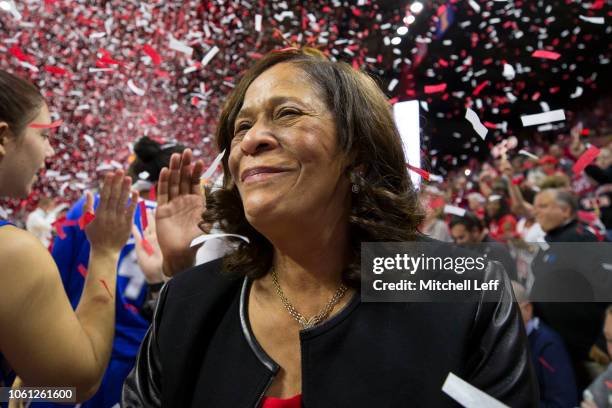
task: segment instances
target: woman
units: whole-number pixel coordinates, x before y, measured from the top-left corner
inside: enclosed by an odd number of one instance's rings
[[[311,51],[291,49],[266,55],[243,76],[221,114],[217,135],[219,150],[226,150],[224,188],[208,195],[201,225],[205,231],[217,221],[224,232],[245,235],[251,243],[241,242],[236,250],[225,257],[178,274],[163,288],[152,326],[143,343],[136,366],[124,385],[123,407],[192,406],[230,407],[291,406],[453,406],[453,402],[439,390],[450,370],[511,406],[528,406],[536,402],[535,381],[526,350],[525,338],[509,284],[502,285],[495,303],[432,304],[424,303],[361,303],[358,293],[361,241],[407,241],[420,239],[416,229],[422,218],[406,170],[402,146],[385,97],[372,80],[344,63],[334,63]],[[194,227],[198,217],[187,220],[203,208],[195,176],[191,177],[191,153],[187,150],[180,159],[177,155],[160,177],[157,226],[165,273],[172,276],[193,262],[193,249],[188,249],[189,241],[200,233]],[[502,280],[500,268],[488,268]],[[171,227],[180,223],[184,229]]]
[[[120,172],[106,175],[101,193],[101,202],[93,220],[84,228],[92,246],[87,279],[83,295],[77,309],[73,311],[63,290],[57,269],[49,253],[34,236],[13,226],[7,220],[0,220],[0,285],[2,292],[0,299],[0,351],[14,372],[3,372],[3,386],[10,386],[16,372],[27,386],[63,386],[76,387],[78,401],[85,399],[97,390],[109,358],[113,339],[115,303],[113,298],[116,279],[115,272],[119,251],[129,236],[137,194],[131,194],[131,205],[127,206],[130,195],[130,180]],[[28,196],[38,173],[44,166],[45,160],[54,154],[48,139],[49,128],[53,127],[47,106],[38,90],[25,80],[0,70],[0,197],[21,198]],[[85,207],[86,211],[93,212],[93,197],[89,194]]]
[[[161,254],[157,248],[155,236],[151,234],[153,224],[142,232],[142,218],[140,212],[143,207],[138,206],[135,213],[133,231],[134,240],[128,241],[121,250],[116,269],[117,273],[115,324],[115,332],[111,357],[98,391],[86,402],[79,405],[83,408],[110,408],[119,402],[123,383],[133,367],[139,347],[149,325],[152,312],[149,299],[158,292],[163,280],[161,269]],[[85,277],[79,273],[79,268],[88,266],[90,247],[84,232],[75,225],[64,227],[64,236],[56,240],[52,256],[58,266],[64,289],[72,305],[76,306],[83,292]],[[161,169],[169,164],[170,154],[184,151],[185,146],[173,144],[163,145],[145,136],[134,143],[135,159],[130,163],[128,174],[136,181],[131,188],[146,197],[159,176]],[[74,222],[83,216],[84,197],[73,205],[66,218]],[[139,244],[143,232],[149,243],[148,253]],[[154,201],[144,200],[143,206],[151,210],[156,206]],[[36,408],[57,407],[59,403],[38,404]],[[99,195],[94,195],[94,208],[99,200]]]

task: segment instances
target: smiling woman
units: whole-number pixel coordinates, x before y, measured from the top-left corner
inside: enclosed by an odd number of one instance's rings
[[[240,407],[350,406],[355,407],[422,406],[443,407],[454,403],[439,390],[450,370],[510,406],[533,406],[538,397],[526,349],[524,333],[504,270],[494,263],[487,268],[488,279],[499,279],[494,302],[484,302],[481,296],[460,304],[361,303],[359,296],[361,242],[424,240],[416,230],[423,217],[407,173],[400,137],[393,121],[389,104],[373,79],[344,63],[332,62],[314,49],[291,49],[268,54],[247,71],[226,103],[217,130],[217,147],[230,153],[223,158],[224,180],[222,188],[206,194],[206,208],[201,219],[192,216],[202,205],[198,180],[192,167],[190,151],[175,157],[160,178],[158,216],[157,231],[165,260],[164,273],[175,276],[162,291],[152,327],[144,341],[136,366],[124,386],[123,407],[193,406]],[[185,229],[199,222],[203,231],[217,225],[223,232],[247,236],[250,242],[240,242],[224,258],[180,272],[194,260],[187,244],[198,234]]]

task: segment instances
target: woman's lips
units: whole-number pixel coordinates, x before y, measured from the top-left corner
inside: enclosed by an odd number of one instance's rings
[[[241,181],[246,184],[259,181],[265,180],[271,178],[287,171],[286,169],[269,167],[254,167],[246,170],[242,172],[241,177]]]

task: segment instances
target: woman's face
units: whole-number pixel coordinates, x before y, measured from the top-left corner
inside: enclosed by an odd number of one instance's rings
[[[21,198],[26,197],[30,194],[33,183],[37,180],[37,174],[45,167],[45,160],[55,153],[50,145],[48,137],[49,129],[38,129],[27,126],[20,136],[15,136],[6,125],[2,130],[2,144],[0,148],[0,197]],[[43,124],[50,124],[51,121],[47,105],[43,104],[37,115],[30,123]]]
[[[281,63],[270,68],[254,80],[247,90],[242,107],[234,124],[234,137],[231,144],[229,159],[229,169],[241,196],[247,220],[256,228],[262,227],[275,228],[269,224],[284,225],[281,220],[300,223],[306,222],[335,223],[347,213],[349,198],[349,179],[343,175],[346,160],[338,145],[334,120],[331,112],[320,98],[312,83],[302,71],[289,63]]]

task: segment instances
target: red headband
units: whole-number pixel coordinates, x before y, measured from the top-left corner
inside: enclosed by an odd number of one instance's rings
[[[64,120],[60,119],[48,124],[41,124],[33,123],[28,126],[28,127],[38,129],[47,129],[56,128],[62,125],[63,121]]]

